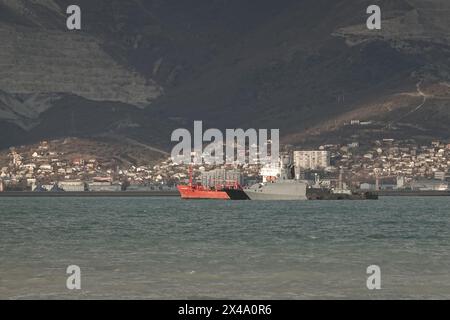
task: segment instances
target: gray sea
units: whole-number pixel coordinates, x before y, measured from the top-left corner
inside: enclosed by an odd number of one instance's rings
[[[191,299],[420,299],[450,299],[450,197],[384,197],[377,201],[314,201],[292,202],[214,201],[184,201],[177,198],[0,198],[0,299],[7,299]],[[78,265],[81,270],[81,290],[67,290],[66,285],[68,265]],[[381,290],[369,290],[366,285],[369,265],[378,265],[381,271]]]

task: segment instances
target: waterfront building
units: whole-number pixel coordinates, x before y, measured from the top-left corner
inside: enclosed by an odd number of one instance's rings
[[[411,186],[412,190],[423,191],[448,191],[448,183],[439,180],[419,179],[415,181],[414,181]]]
[[[397,189],[404,189],[405,187],[405,177],[401,176],[398,176],[397,179]]]
[[[58,187],[67,192],[81,192],[85,191],[85,184],[84,182],[75,180],[76,181],[66,181],[59,182]]]
[[[121,184],[114,184],[110,182],[92,182],[88,184],[88,190],[92,192],[114,192],[121,191]]]
[[[434,174],[434,178],[437,180],[441,180],[441,181],[445,180],[446,174],[445,172],[441,171],[436,171]]]
[[[155,187],[154,186],[146,185],[140,185],[135,184],[128,186],[126,189],[126,191],[131,192],[145,192],[154,191],[155,189]]]
[[[374,184],[366,183],[361,183],[360,185],[360,189],[363,190],[376,190],[376,188]]]

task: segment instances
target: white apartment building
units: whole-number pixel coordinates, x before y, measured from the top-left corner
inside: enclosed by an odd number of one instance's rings
[[[330,166],[330,152],[328,151],[319,150],[315,151],[294,151],[293,156],[294,154],[294,162],[295,166],[302,169],[311,170],[322,169]]]
[[[84,182],[80,181],[61,181],[63,182],[59,182],[58,187],[62,189],[67,192],[81,192],[85,191],[85,186]]]

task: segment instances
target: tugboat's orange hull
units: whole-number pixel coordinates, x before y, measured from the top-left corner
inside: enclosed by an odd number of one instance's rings
[[[206,189],[202,187],[195,187],[187,185],[181,185],[177,186],[177,188],[180,193],[182,199],[215,199],[230,200],[230,198],[226,192],[225,191],[217,190],[212,190]]]

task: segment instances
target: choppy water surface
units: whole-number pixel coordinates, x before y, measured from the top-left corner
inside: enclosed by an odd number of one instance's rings
[[[229,201],[184,201],[174,198],[0,198],[0,298],[24,299],[33,298],[49,299],[62,298],[87,299],[132,298],[155,299],[213,298],[264,299],[360,298],[364,299],[397,298],[450,298],[450,197],[386,197],[376,201],[237,202]],[[381,267],[382,290],[369,291],[366,286],[366,268],[373,263]],[[68,265],[80,265],[82,291],[69,291],[66,287],[66,269]]]

